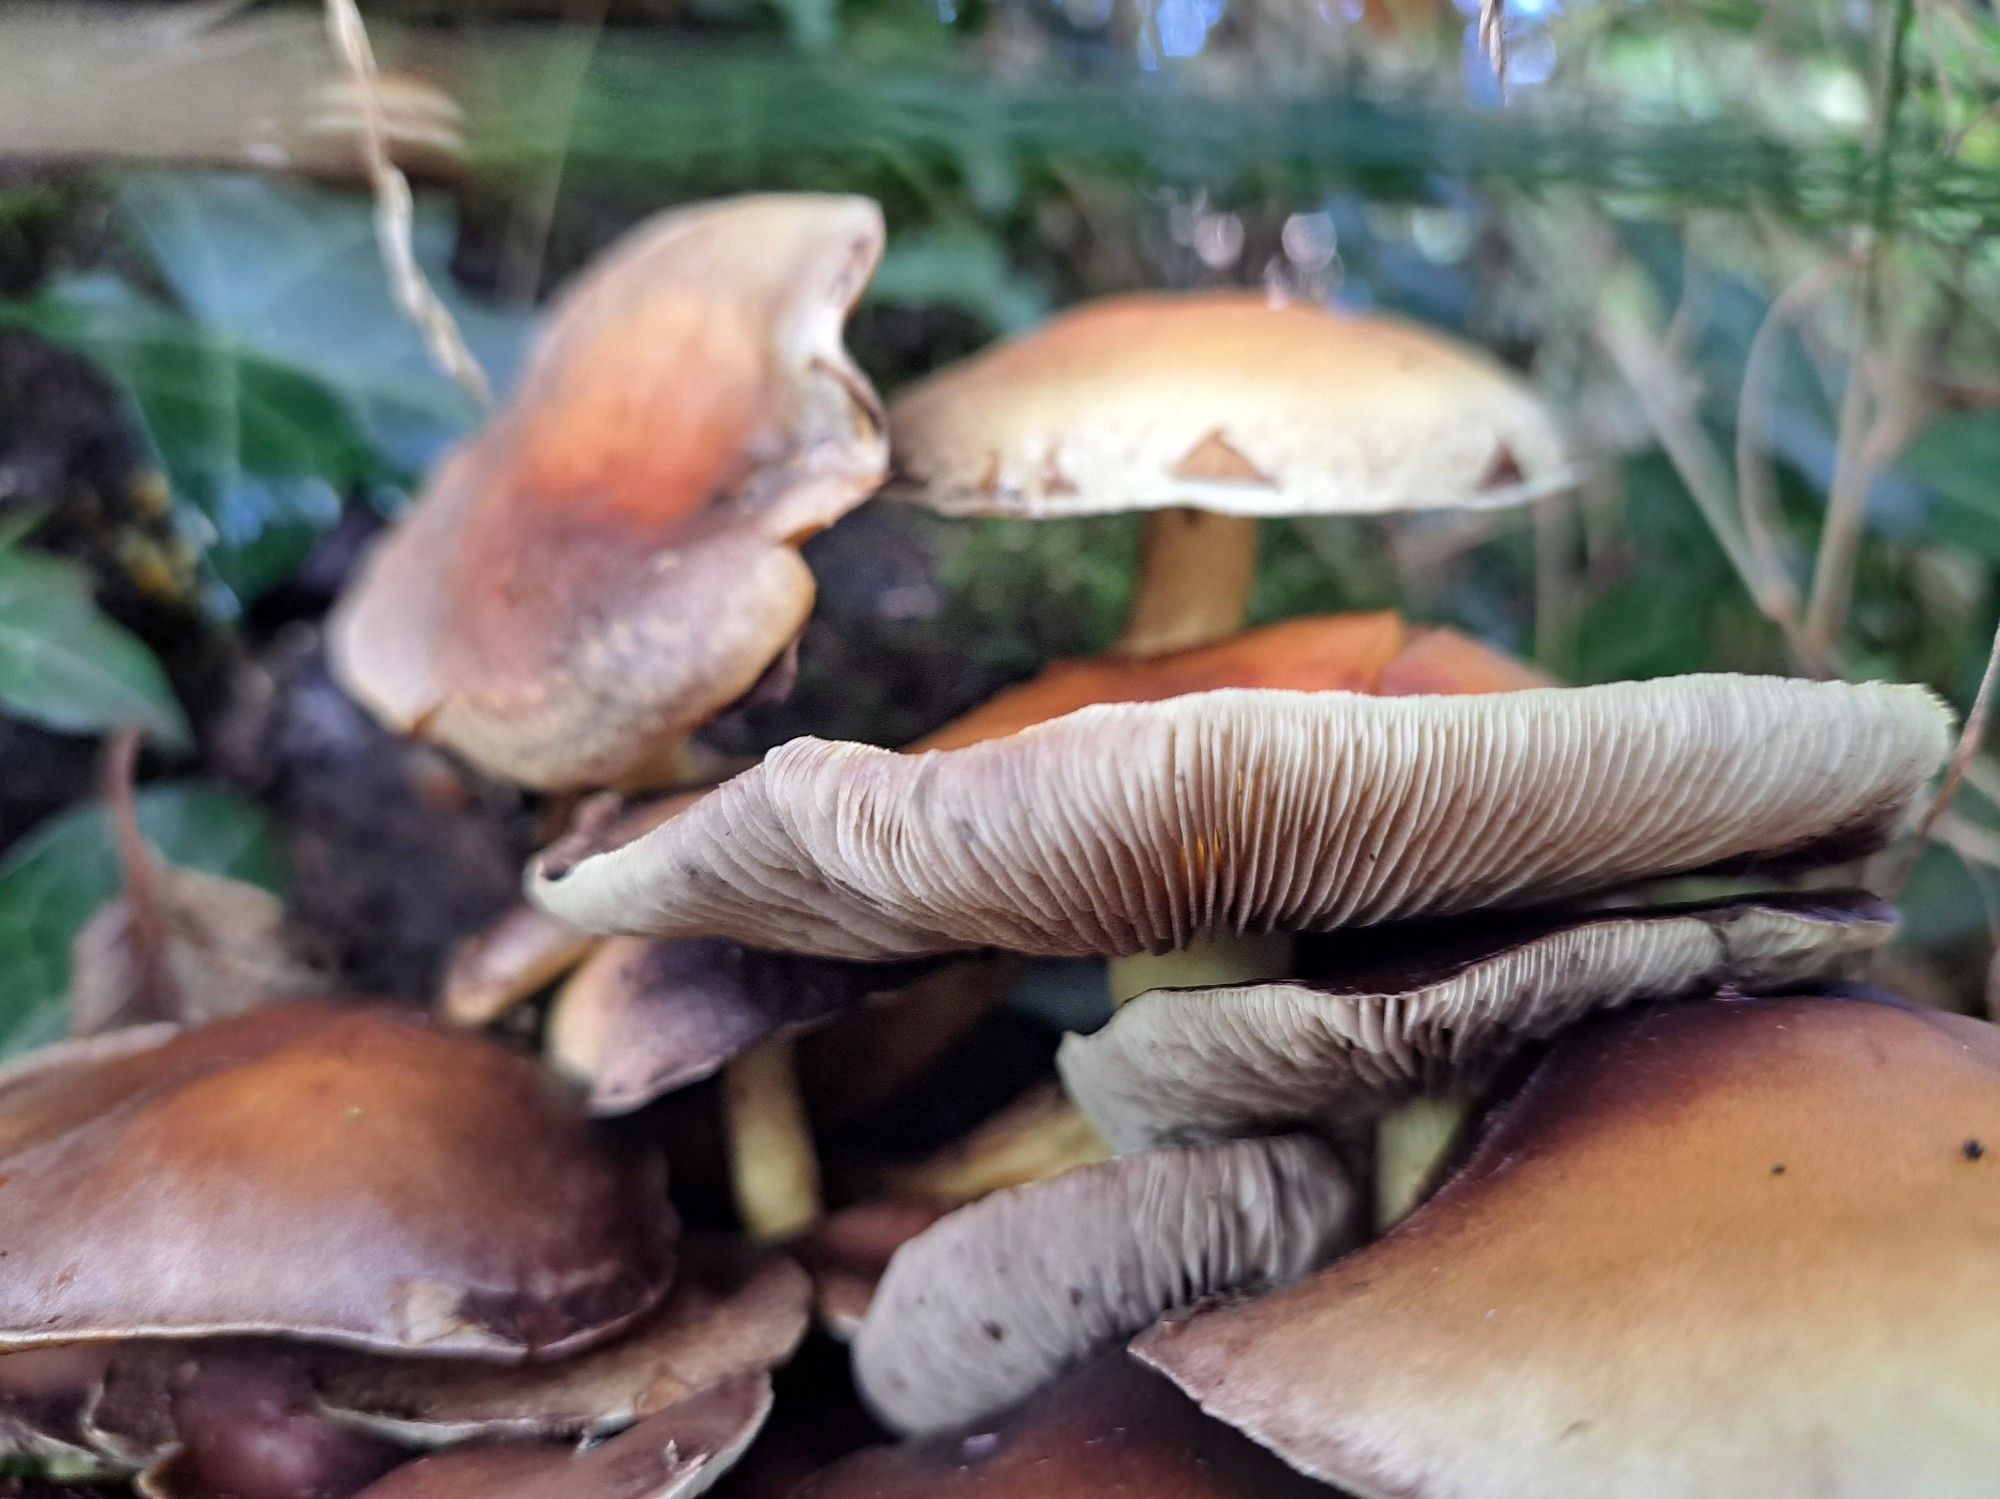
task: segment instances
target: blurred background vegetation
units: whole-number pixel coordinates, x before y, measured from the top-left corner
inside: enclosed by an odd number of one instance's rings
[[[1256,617],[1382,606],[1469,627],[1576,683],[1723,668],[1922,680],[1967,709],[1990,659],[2000,590],[2000,18],[1974,0],[1488,0],[1505,46],[1484,46],[1476,0],[370,0],[387,139],[417,187],[413,247],[494,386],[503,392],[546,291],[639,216],[685,198],[781,186],[866,191],[886,205],[891,247],[850,340],[884,390],[1084,295],[1137,286],[1258,285],[1403,313],[1469,337],[1533,374],[1590,460],[1580,492],[1530,511],[1401,520],[1268,523]],[[313,5],[12,3],[0,11],[0,1055],[61,1033],[70,938],[117,878],[95,799],[95,743],[110,728],[139,726],[150,742],[141,819],[167,859],[290,889],[300,917],[329,934],[355,984],[420,995],[443,948],[509,899],[538,809],[374,728],[326,679],[316,625],[367,540],[480,410],[434,363],[390,291],[357,138],[359,99]],[[871,505],[808,548],[823,589],[794,697],[718,724],[716,745],[743,754],[802,731],[902,742],[1052,657],[1108,645],[1123,613],[1138,523],[966,524]],[[2000,916],[2000,761],[1980,758],[1916,864],[1896,982],[1927,1000],[1983,1008]]]

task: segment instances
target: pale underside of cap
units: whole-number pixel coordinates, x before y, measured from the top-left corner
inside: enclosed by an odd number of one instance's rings
[[[1252,292],[1116,297],[1077,308],[1040,329],[919,381],[893,403],[889,414],[900,496],[947,514],[1044,518],[1184,506],[1246,516],[1367,513],[1498,506],[1526,501],[1568,486],[1573,476],[1556,425],[1524,382],[1482,352],[1412,325],[1304,304],[1275,304]]]
[[[1569,1033],[1494,1120],[1461,1173],[1384,1239],[1286,1291],[1161,1326],[1137,1350],[1203,1405],[1309,1473],[1363,1499],[1518,1499],[1525,1495],[1589,1495],[1596,1499],[1983,1499],[1994,1492],[1993,1454],[2000,1449],[2000,1302],[1991,1291],[2000,1224],[2000,1032],[1983,1022],[1864,999],[1791,999],[1660,1005],[1608,1016]]]
[[[1337,1159],[1316,1140],[1296,1137],[1137,1154],[989,1196],[942,1219],[895,1251],[854,1341],[855,1378],[863,1397],[884,1422],[903,1432],[934,1431],[974,1421],[1012,1405],[1063,1370],[1155,1321],[1163,1312],[1218,1292],[1282,1284],[1310,1271],[1356,1241],[1358,1198]]]
[[[1149,991],[1122,1005],[1100,1031],[1065,1038],[1057,1062],[1067,1091],[1116,1149],[1129,1150],[1157,1144],[1279,1132],[1311,1125],[1341,1132],[1366,1125],[1418,1093],[1475,1090],[1520,1049],[1594,1010],[1650,999],[1691,998],[1726,988],[1752,990],[1844,975],[1856,961],[1888,941],[1897,927],[1893,909],[1871,896],[1832,892],[1656,910],[1638,909],[1497,923],[1475,920],[1380,929],[1382,939],[1399,947],[1368,971],[1246,985]]]
[[[853,744],[798,739],[643,837],[530,880],[535,900],[585,929],[664,935],[720,934],[753,945],[865,960],[986,947],[1059,956],[1173,950],[1206,933],[1317,930],[1506,904],[1526,904],[1696,869],[1854,857],[1890,837],[1947,750],[1948,712],[1923,689],[1709,675],[1587,688],[1388,700],[1342,693],[1219,691],[1157,702],[1089,707],[1009,737],[958,750],[909,756]]]
[[[492,774],[550,790],[646,784],[663,774],[684,736],[751,691],[795,639],[813,605],[814,582],[796,546],[867,498],[887,474],[887,444],[875,395],[842,348],[842,321],[880,258],[881,212],[865,198],[775,194],[676,209],[638,228],[562,298],[506,411],[442,463],[413,511],[378,546],[329,625],[330,656],[341,683],[391,728],[442,742]]]

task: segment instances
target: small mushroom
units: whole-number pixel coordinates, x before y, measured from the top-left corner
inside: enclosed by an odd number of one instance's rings
[[[1523,1047],[1592,1011],[1638,1001],[1712,994],[1719,987],[1765,989],[1838,976],[1894,934],[1895,912],[1863,892],[1826,891],[1673,907],[1461,918],[1411,928],[1392,926],[1332,939],[1341,958],[1316,977],[1228,987],[1155,990],[1120,1008],[1099,1032],[1066,1038],[1057,1061],[1069,1094],[1119,1150],[1317,1126],[1343,1132],[1373,1123],[1410,1098],[1427,1092],[1474,1090]]]
[[[1327,1489],[1295,1472],[1223,1424],[1207,1418],[1167,1382],[1113,1348],[1029,1397],[1020,1407],[976,1428],[864,1451],[827,1469],[795,1492],[794,1499],[1077,1499],[1131,1496],[1135,1499],[1327,1499]]]
[[[629,1112],[660,1096],[710,1077],[758,1043],[799,1032],[911,983],[923,970],[912,963],[858,964],[750,949],[719,939],[646,940],[618,937],[602,944],[565,982],[550,1013],[548,1045],[555,1066],[588,1085],[592,1112],[605,1115]]]
[[[440,982],[439,1007],[444,1016],[458,1025],[488,1026],[576,967],[599,945],[599,940],[525,903],[509,909],[488,927],[460,941],[452,950]]]
[[[606,1441],[574,1448],[528,1443],[473,1446],[425,1457],[399,1468],[362,1492],[360,1499],[596,1499],[691,1499],[709,1489],[748,1449],[771,1410],[772,1398],[769,1376],[752,1373],[683,1400]]]
[[[1139,1340],[1136,1351],[1202,1405],[1306,1473],[1358,1495],[1462,1499],[1584,1494],[1609,1499],[1795,1499],[1834,1494],[1969,1499],[1990,1493],[2000,1434],[2000,1318],[1992,1292],[1995,1244],[2000,1242],[2000,1179],[1985,1144],[2000,1137],[2000,1028],[1856,995],[1652,1005],[1598,1017],[1566,1032],[1514,1095],[1499,1103],[1464,1167],[1387,1237],[1289,1289],[1166,1323]]]
[[[661,1299],[672,1271],[676,1225],[657,1158],[614,1150],[594,1134],[555,1080],[505,1048],[388,1005],[304,1001],[261,1009],[150,1044],[71,1043],[0,1079],[0,1350],[88,1339],[276,1334],[382,1350],[505,1360],[557,1357],[609,1338]]]
[[[1587,688],[1399,698],[1250,689],[1093,707],[966,749],[911,755],[844,743],[795,740],[641,838],[578,862],[534,871],[533,895],[556,915],[591,929],[663,935],[718,935],[758,946],[872,960],[982,947],[1072,956],[1174,950],[1205,934],[1314,930],[1563,897],[1680,872],[1849,858],[1886,840],[1946,752],[1948,714],[1921,688],[1725,676],[1699,676]]]
[[[864,1399],[885,1423],[902,1433],[934,1431],[984,1419],[1020,1400],[1088,1355],[1149,1325],[1164,1312],[1208,1295],[1284,1283],[1310,1271],[1355,1241],[1357,1198],[1343,1170],[1325,1146],[1304,1136],[1143,1153],[1071,1171],[1030,1186],[1000,1192],[953,1213],[906,1243],[892,1258],[854,1342],[855,1378]]]
[[[751,196],[671,211],[636,229],[565,294],[548,321],[507,410],[442,464],[417,505],[377,549],[329,625],[332,662],[344,685],[389,726],[445,744],[494,775],[546,790],[649,784],[672,777],[688,734],[752,691],[802,629],[815,593],[798,544],[870,496],[887,471],[879,403],[841,345],[841,322],[878,261],[884,234],[879,210],[864,198],[799,195]]]
[[[918,1161],[882,1166],[875,1171],[876,1185],[890,1195],[947,1207],[960,1206],[1006,1188],[1022,1186],[1106,1159],[1112,1152],[1098,1130],[1053,1081],[1033,1087],[956,1140]]]
[[[1415,326],[1232,290],[1179,295],[1146,294],[1098,300],[914,384],[892,404],[890,422],[901,496],[947,514],[1037,518],[1149,510],[1139,584],[1120,651],[1138,656],[1205,643],[1239,628],[1256,568],[1257,517],[1502,506],[1553,492],[1572,480],[1553,422],[1524,384],[1487,356]]]

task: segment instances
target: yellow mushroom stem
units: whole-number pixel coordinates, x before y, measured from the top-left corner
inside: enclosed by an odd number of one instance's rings
[[[1415,1097],[1381,1119],[1376,1130],[1376,1226],[1378,1231],[1386,1231],[1417,1206],[1446,1152],[1450,1149],[1470,1108],[1467,1100],[1457,1095]]]
[[[1162,954],[1143,953],[1109,959],[1108,975],[1113,1005],[1120,1005],[1150,989],[1208,987],[1254,982],[1286,976],[1291,970],[1292,940],[1288,934],[1240,934],[1210,934],[1181,949]]]
[[[746,1231],[756,1242],[784,1241],[814,1223],[822,1214],[818,1157],[796,1077],[793,1038],[786,1036],[764,1041],[730,1062],[722,1077],[722,1093],[733,1195]]]
[[[1140,657],[1163,654],[1215,642],[1238,632],[1244,621],[1257,566],[1258,522],[1254,517],[1222,515],[1185,507],[1150,512],[1143,530],[1136,583],[1124,631],[1114,650],[1119,655]]]

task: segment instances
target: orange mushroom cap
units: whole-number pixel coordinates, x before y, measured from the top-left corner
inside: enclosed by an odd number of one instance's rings
[[[879,403],[841,346],[841,322],[878,261],[884,232],[878,208],[861,198],[769,194],[674,210],[640,227],[568,291],[551,317],[508,409],[442,464],[420,502],[379,547],[331,623],[332,662],[345,685],[391,727],[442,742],[493,774],[546,789],[644,783],[661,775],[686,735],[750,691],[802,629],[816,590],[796,547],[872,494],[887,471]]]

